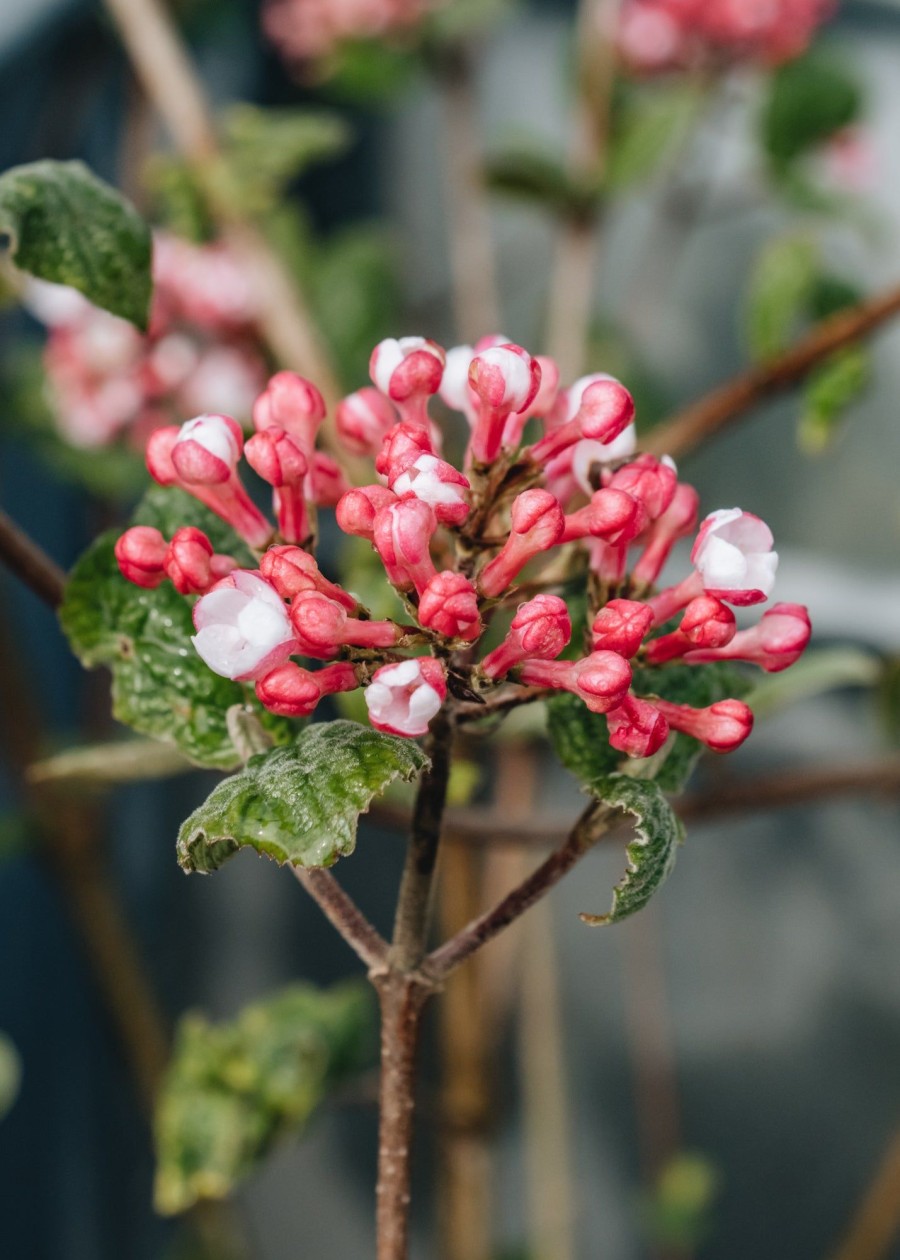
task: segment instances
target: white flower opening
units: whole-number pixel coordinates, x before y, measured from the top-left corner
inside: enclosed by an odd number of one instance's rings
[[[234,584],[219,587],[200,599],[194,609],[194,623],[198,632],[191,640],[198,654],[215,673],[234,680],[258,678],[287,659],[294,647],[294,639],[286,607],[272,586],[257,574],[238,569],[230,576]]]
[[[424,680],[419,660],[411,659],[378,670],[364,694],[371,722],[378,728],[406,736],[417,736],[426,733],[430,721],[441,707],[442,699],[437,690]]]
[[[704,589],[735,594],[759,592],[766,599],[772,591],[778,564],[778,554],[773,549],[773,536],[768,526],[757,517],[738,508],[719,510],[709,515],[702,524],[690,558],[703,579]]]

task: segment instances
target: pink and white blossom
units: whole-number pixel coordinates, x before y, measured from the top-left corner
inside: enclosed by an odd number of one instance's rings
[[[414,497],[430,505],[438,521],[449,525],[461,525],[470,511],[467,494],[470,488],[469,480],[444,460],[432,454],[422,454],[412,460],[409,456],[401,462],[399,471],[396,465],[388,471],[389,487],[400,499]]]
[[[378,730],[401,736],[415,737],[426,734],[430,722],[440,709],[446,694],[446,681],[443,666],[432,657],[422,657],[383,666],[376,671],[364,694],[371,724]]]
[[[729,603],[741,606],[762,602],[767,599],[773,588],[779,555],[773,550],[773,536],[768,526],[757,517],[738,508],[719,510],[705,517],[691,552],[691,560],[701,577],[705,591]]]
[[[199,599],[193,610],[193,619],[197,634],[191,639],[198,654],[215,673],[234,680],[252,680],[262,677],[297,651],[287,609],[279,594],[260,574],[246,570],[236,570]]]

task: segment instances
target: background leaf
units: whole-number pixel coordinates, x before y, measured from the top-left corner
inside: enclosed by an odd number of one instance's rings
[[[8,1036],[4,1033],[0,1033],[0,1121],[5,1116],[14,1104],[19,1092],[22,1075],[22,1065],[18,1051]]]
[[[118,720],[140,732],[174,744],[195,764],[221,769],[232,769],[242,761],[227,730],[226,712],[231,705],[250,703],[276,742],[285,742],[296,728],[260,707],[251,688],[213,674],[192,648],[191,602],[166,582],[155,590],[144,590],[122,578],[112,549],[121,531],[115,529],[101,536],[78,561],[68,581],[59,617],[76,657],[88,668],[106,665],[112,670],[113,714]],[[156,526],[168,538],[179,525],[195,525],[208,533],[216,550],[234,555],[243,564],[253,563],[249,551],[225,523],[181,490],[158,487],[148,493],[134,516],[134,523]]]
[[[865,393],[872,376],[872,356],[870,348],[861,344],[847,347],[828,357],[808,376],[803,389],[803,403],[797,431],[798,444],[806,454],[819,454],[830,446],[837,435],[849,408]]]
[[[796,334],[800,322],[807,314],[814,291],[819,264],[819,248],[808,235],[795,233],[770,240],[758,255],[751,273],[745,308],[746,337],[751,354],[758,359],[765,359],[786,348]]]
[[[284,1134],[301,1131],[330,1089],[373,1061],[375,1013],[371,992],[364,982],[350,982],[324,990],[299,984],[245,1009],[232,1021],[214,1025],[198,1014],[181,1020],[170,1065],[159,1095],[154,1125],[157,1156],[155,1203],[163,1214],[180,1213],[200,1199],[222,1199],[249,1173]]]
[[[128,201],[115,190],[97,178],[83,163],[45,160],[10,169],[0,176],[0,231],[9,238],[10,255],[18,268],[42,279],[75,287],[93,303],[146,330],[151,296],[151,238],[149,228]]]
[[[358,816],[394,778],[410,779],[425,767],[428,758],[413,741],[380,733],[370,727],[343,720],[309,726],[293,744],[251,758],[241,772],[218,785],[203,804],[184,822],[178,837],[178,860],[185,870],[206,873],[217,868],[240,847],[249,846],[279,862],[305,866],[329,866],[355,849]]]
[[[581,216],[590,215],[597,205],[600,193],[599,184],[590,180],[580,180],[574,177],[555,153],[545,152],[521,142],[495,154],[488,159],[485,166],[484,177],[488,187],[496,192],[525,201],[536,203],[546,209],[568,215]]]
[[[656,173],[665,158],[684,138],[697,116],[703,98],[695,85],[669,82],[633,89],[617,100],[605,179],[606,185],[618,191],[646,181]]]
[[[583,784],[589,784],[617,770],[624,755],[609,745],[607,724],[602,715],[591,712],[580,698],[566,692],[560,692],[545,701],[548,735],[558,758]]]
[[[593,927],[620,921],[643,908],[668,877],[674,865],[678,846],[683,838],[683,829],[658,784],[621,775],[614,775],[591,784],[591,791],[600,800],[635,817],[635,837],[626,847],[628,862],[626,873],[613,891],[611,911],[604,915],[581,913],[581,920]]]
[[[862,112],[863,94],[860,85],[836,59],[816,51],[778,67],[769,77],[769,93],[761,115],[761,128],[763,144],[776,174],[784,174],[794,161],[842,129],[857,121]]]

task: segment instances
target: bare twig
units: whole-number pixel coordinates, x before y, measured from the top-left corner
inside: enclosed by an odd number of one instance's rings
[[[331,411],[341,392],[337,376],[296,281],[291,282],[263,235],[237,214],[227,187],[223,187],[221,155],[215,124],[202,83],[172,21],[159,0],[106,0],[107,8],[116,25],[138,77],[181,155],[187,160],[206,195],[212,213],[237,256],[241,257],[254,280],[262,307],[259,318],[260,329],[274,354],[282,363],[311,377],[321,390]]]
[[[863,338],[900,313],[900,287],[894,287],[873,298],[838,313],[819,323],[787,351],[744,372],[678,412],[667,422],[652,431],[642,445],[645,449],[658,454],[665,453],[678,457],[690,451],[753,408],[767,397],[787,389],[796,384],[833,352]]]
[[[376,971],[384,967],[388,949],[387,943],[363,914],[353,899],[348,895],[330,872],[319,868],[305,868],[292,866],[291,869],[297,880],[315,901],[338,932],[369,968]]]
[[[896,1129],[892,1135],[872,1180],[869,1184],[845,1235],[838,1246],[830,1255],[830,1260],[886,1260],[892,1252],[892,1247],[900,1232],[900,1129]]]
[[[52,608],[57,608],[62,599],[66,578],[62,569],[26,534],[0,509],[0,560],[28,587]]]
[[[482,157],[478,147],[478,126],[472,49],[461,45],[446,51],[438,67],[438,82],[442,97],[445,137],[441,150],[446,164],[445,189],[448,213],[452,295],[457,332],[461,340],[473,342],[485,333],[498,331],[501,323],[489,210],[481,173]]]
[[[607,157],[609,117],[616,66],[614,33],[619,0],[580,0],[577,21],[577,42],[579,53],[578,90],[571,130],[572,140],[569,162],[570,174],[576,179],[600,182]],[[583,372],[591,313],[596,245],[596,215],[587,212],[569,215],[562,225],[551,288],[547,333],[547,351],[558,363],[562,380],[571,380]]]
[[[424,965],[428,974],[439,980],[443,978],[517,919],[545,895],[593,846],[607,827],[612,812],[595,800],[585,810],[560,848],[556,850],[531,874],[490,910],[471,922],[452,938],[428,955]]]
[[[456,720],[463,724],[503,714],[523,705],[544,699],[553,694],[550,688],[535,688],[517,687],[499,693],[493,698],[482,703],[474,702],[462,702],[455,707]]]

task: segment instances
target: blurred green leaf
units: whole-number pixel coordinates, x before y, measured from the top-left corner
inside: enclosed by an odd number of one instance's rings
[[[0,175],[0,235],[6,237],[10,256],[19,269],[42,279],[74,287],[96,305],[146,329],[151,295],[151,238],[148,226],[124,197],[97,177],[82,163],[45,160],[13,168]]]
[[[684,1152],[675,1156],[665,1165],[652,1192],[644,1197],[641,1207],[643,1224],[652,1241],[659,1246],[676,1250],[692,1251],[702,1243],[710,1231],[712,1210],[720,1185],[720,1174],[711,1161],[701,1154]]]
[[[544,152],[521,143],[487,158],[483,175],[487,186],[495,192],[524,201],[535,203],[547,210],[568,216],[588,217],[596,210],[600,196],[599,181],[575,178],[555,153]]]
[[[641,910],[667,879],[674,865],[678,846],[684,838],[683,828],[657,783],[616,774],[596,780],[589,785],[591,793],[605,803],[633,816],[635,820],[635,837],[626,847],[628,862],[626,873],[613,891],[611,911],[603,915],[583,913],[579,917],[590,926],[600,926],[617,922]]]
[[[366,983],[351,982],[320,990],[308,985],[296,985],[243,1010],[234,1020],[214,1025],[198,1014],[186,1016],[179,1025],[172,1059],[158,1098],[154,1127],[157,1156],[155,1199],[157,1210],[166,1215],[182,1212],[199,1200],[225,1198],[240,1179],[250,1174],[274,1145],[287,1134],[301,1132],[329,1091],[372,1061],[376,1010]]]
[[[223,116],[223,137],[224,159],[242,209],[248,214],[262,214],[276,203],[288,185],[312,166],[340,155],[348,147],[351,137],[350,128],[344,120],[334,113],[306,108],[266,108],[246,103],[230,106]]]
[[[113,716],[141,733],[175,744],[189,761],[218,769],[233,769],[241,760],[228,732],[225,713],[232,704],[251,704],[276,742],[285,742],[296,728],[260,707],[251,689],[214,674],[195,653],[190,640],[192,633],[191,602],[166,583],[154,590],[144,590],[122,578],[112,550],[121,530],[113,530],[101,536],[78,561],[68,581],[59,619],[76,656],[88,669],[106,664],[112,671]],[[145,496],[132,523],[156,526],[168,538],[180,525],[195,525],[208,534],[216,550],[231,555],[250,567],[254,560],[243,543],[226,524],[190,496],[177,489],[156,487]]]
[[[762,140],[775,174],[784,175],[796,159],[860,117],[863,103],[862,89],[850,72],[834,58],[818,52],[812,52],[778,67],[769,78],[769,93],[761,115]]]
[[[881,676],[877,685],[877,698],[882,720],[888,737],[895,745],[900,745],[900,656],[894,656],[884,662]]]
[[[111,784],[171,777],[193,768],[179,751],[155,740],[123,739],[115,741],[71,748],[32,764],[28,769],[28,779],[32,784],[53,783],[82,783],[102,786]]]
[[[394,100],[410,87],[421,70],[421,62],[414,49],[381,41],[344,42],[323,69],[324,87],[330,95],[361,105],[369,106]]]
[[[814,292],[819,263],[819,248],[807,234],[793,234],[769,240],[756,260],[751,275],[745,306],[745,321],[748,346],[753,356],[759,360],[771,357],[787,347],[796,334],[799,325],[806,316]]]
[[[17,857],[30,851],[36,842],[36,836],[26,817],[17,813],[5,812],[0,814],[0,863]]]
[[[340,720],[308,726],[293,744],[252,757],[242,771],[218,785],[203,804],[184,823],[178,835],[178,861],[185,870],[206,873],[216,869],[240,847],[250,847],[280,863],[308,866],[329,866],[355,849],[358,816],[395,778],[413,779],[429,762],[415,741],[381,733],[368,726]]]
[[[804,384],[802,409],[797,432],[799,446],[807,454],[819,454],[829,446],[835,438],[847,411],[867,389],[872,376],[872,354],[868,347],[860,344],[844,348],[823,361],[810,375]]]
[[[703,98],[692,83],[665,81],[632,89],[617,99],[605,178],[606,185],[618,192],[648,180],[658,171],[665,158],[680,144],[695,121]]]
[[[880,657],[873,653],[850,647],[807,650],[799,661],[788,670],[763,676],[744,697],[758,718],[767,716],[800,701],[843,687],[875,687],[882,677],[883,664]]]
[[[14,1104],[19,1092],[22,1075],[22,1066],[19,1054],[9,1037],[4,1033],[0,1032],[0,1121],[7,1114]]]

